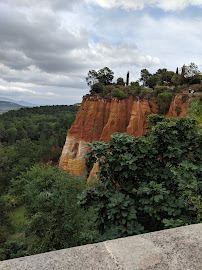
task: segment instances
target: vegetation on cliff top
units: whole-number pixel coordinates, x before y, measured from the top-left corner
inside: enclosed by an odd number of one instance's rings
[[[90,86],[90,94],[98,94],[102,97],[107,98],[115,97],[119,99],[127,98],[130,94],[135,97],[144,98],[156,97],[162,93],[182,93],[184,89],[188,94],[188,89],[190,85],[199,85],[191,88],[197,92],[202,92],[202,87],[200,84],[201,80],[200,73],[196,64],[191,63],[187,66],[183,65],[181,69],[181,74],[179,74],[178,67],[176,71],[177,72],[169,71],[166,69],[158,69],[156,73],[152,74],[146,69],[141,70],[140,78],[138,81],[128,84],[128,79],[126,83],[125,83],[123,78],[119,77],[116,82],[112,82],[114,77],[114,72],[107,67],[103,68],[98,71],[90,70],[86,79],[88,86]]]

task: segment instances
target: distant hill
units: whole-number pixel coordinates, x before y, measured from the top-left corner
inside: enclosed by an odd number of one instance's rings
[[[6,101],[0,101],[0,114],[3,113],[4,113],[11,110],[17,110],[24,107],[25,106],[22,106],[18,104],[12,102]]]
[[[21,100],[20,101],[16,101],[16,103],[22,106],[27,107],[36,107],[37,105],[31,103]]]
[[[26,107],[36,107],[37,105],[27,102],[22,100],[18,101],[5,97],[0,97],[0,101],[6,101],[21,105],[21,106]]]

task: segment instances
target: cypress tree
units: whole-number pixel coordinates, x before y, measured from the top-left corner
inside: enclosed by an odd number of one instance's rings
[[[129,84],[129,70],[127,73],[126,82],[126,86],[130,85]]]

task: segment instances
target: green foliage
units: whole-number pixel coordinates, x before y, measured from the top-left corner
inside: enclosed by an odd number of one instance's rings
[[[156,124],[165,120],[164,116],[163,116],[156,114],[150,114],[152,115],[148,115],[147,120],[149,124],[150,127],[157,125]]]
[[[196,120],[199,127],[200,128],[202,128],[202,102],[197,101],[193,101],[195,102],[192,102],[190,107],[188,111],[188,114]]]
[[[28,246],[28,252],[31,254],[48,251],[56,249],[60,249],[88,243],[91,239],[92,233],[90,227],[91,223],[89,219],[93,222],[93,218],[89,211],[85,212],[77,203],[77,195],[83,191],[85,187],[85,182],[83,178],[70,175],[61,171],[56,167],[52,167],[48,166],[44,167],[37,165],[21,175],[18,180],[13,183],[16,194],[20,195],[23,200],[24,205],[26,209],[28,222],[26,226],[26,235],[29,240],[30,236],[33,239],[32,244]]]
[[[124,82],[123,78],[120,77],[117,79],[117,83],[115,84],[125,86],[125,82]]]
[[[159,78],[160,83],[161,85],[166,84],[172,83],[171,82],[172,78],[174,74],[174,72],[172,71],[168,71],[168,70],[164,68],[165,69],[158,69],[156,73],[155,73]]]
[[[154,87],[158,84],[160,84],[160,80],[158,75],[153,75],[151,76],[147,79],[146,84],[149,88],[153,88],[154,90]]]
[[[130,86],[139,87],[140,86],[138,81],[134,82],[129,83],[132,85]]]
[[[182,110],[180,106],[176,106],[175,110],[177,114],[177,116],[179,116]]]
[[[174,74],[171,80],[174,85],[177,86],[181,84],[181,76],[178,74]]]
[[[27,244],[23,241],[10,240],[6,241],[2,249],[0,249],[0,260],[4,260],[17,258],[20,257],[29,255],[29,254],[26,249],[27,249]]]
[[[7,206],[4,199],[1,196],[0,199],[0,222],[1,226],[0,227],[0,249],[3,242],[4,243],[7,239],[9,235],[12,230],[12,227],[9,219],[7,215]]]
[[[137,212],[134,206],[135,204],[135,200],[131,199],[129,195],[122,193],[118,187],[112,186],[108,180],[105,180],[105,182],[97,183],[79,196],[80,202],[85,208],[91,204],[94,206],[96,217],[96,225],[98,229],[100,234],[95,241],[102,241],[108,239],[113,239],[122,236],[122,237],[130,235],[137,234],[144,232],[144,228],[137,221]]]
[[[139,98],[141,99],[145,98],[148,99],[153,96],[153,89],[147,88],[142,88],[139,94]]]
[[[103,91],[103,89],[104,85],[102,83],[98,82],[99,83],[94,83],[91,87],[90,93],[92,94],[97,93],[102,93]]]
[[[157,98],[157,104],[159,107],[159,112],[162,113],[166,114],[166,113],[169,108],[172,98],[172,94],[170,93],[160,93]]]
[[[147,85],[147,82],[148,78],[153,74],[149,73],[150,72],[146,69],[142,69],[141,72],[141,74],[140,81],[143,82],[143,86]]]
[[[118,99],[122,99],[126,97],[126,95],[123,91],[118,89],[119,88],[115,88],[112,93],[112,97],[117,97]]]
[[[88,85],[89,87],[90,85],[91,91],[90,89],[91,94],[96,93],[102,93],[103,87],[104,86],[111,84],[112,81],[114,77],[114,72],[107,67],[100,69],[99,71],[91,70],[88,72],[88,76],[86,77],[86,81]]]
[[[154,91],[154,95],[157,96],[158,96],[158,94],[166,92],[169,92],[169,88],[166,86],[161,85],[157,85],[156,87],[155,85]]]
[[[181,80],[182,80],[181,84],[185,83],[190,84],[199,84],[200,82],[200,72],[197,65],[193,62],[188,65],[189,66],[183,65],[181,75]]]
[[[112,93],[115,89],[115,86],[114,85],[106,85],[108,86],[104,86],[103,91],[103,96],[106,98],[110,98],[112,94]],[[116,87],[118,88],[119,86],[118,84]]]
[[[30,108],[24,108],[17,111],[10,111],[0,116],[0,191],[0,195],[7,192],[12,178],[16,178],[22,172],[27,170],[36,163],[43,162],[51,162],[55,165],[57,163],[64,144],[67,131],[70,127],[74,120],[79,107],[73,106],[42,106],[44,107]]]
[[[201,176],[202,160],[202,142],[201,133],[198,131],[195,119],[186,118],[166,119],[158,116],[150,116],[150,121],[152,128],[146,137],[132,137],[125,134],[121,134],[117,133],[113,134],[109,143],[99,142],[90,143],[92,150],[86,154],[94,162],[99,162],[100,170],[99,175],[99,182],[92,187],[84,191],[80,197],[80,204],[87,208],[93,205],[95,209],[96,220],[101,237],[100,239],[108,239],[157,230],[193,223],[197,223],[201,221],[201,208],[202,202],[201,198],[202,186]]]

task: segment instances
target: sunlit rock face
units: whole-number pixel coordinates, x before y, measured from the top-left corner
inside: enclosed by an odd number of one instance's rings
[[[68,132],[65,144],[60,158],[59,165],[65,172],[69,171],[71,174],[80,175],[86,175],[86,168],[84,156],[88,148],[87,143],[95,141],[103,141],[107,142],[110,140],[110,136],[115,132],[126,132],[130,135],[136,136],[140,136],[144,135],[148,129],[147,116],[154,113],[157,113],[158,107],[155,99],[146,100],[148,99],[139,100],[139,99],[134,100],[132,96],[128,97],[127,99],[119,100],[115,98],[109,99],[104,99],[97,96],[92,96],[88,95],[83,98],[82,104],[78,112],[75,120]],[[165,117],[177,117],[176,106],[181,107],[181,112],[178,117],[185,117],[189,100],[183,102],[183,94],[178,94],[173,97],[170,106],[169,111]],[[94,175],[97,170],[96,167],[90,175]]]

